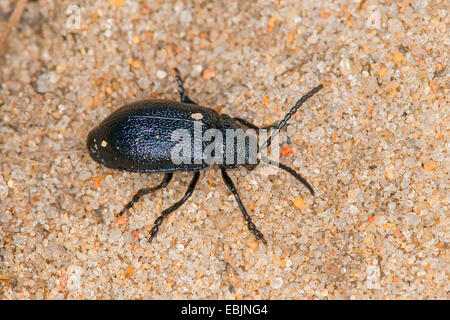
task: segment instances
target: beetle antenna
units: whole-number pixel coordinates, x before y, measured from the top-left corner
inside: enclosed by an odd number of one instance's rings
[[[309,191],[314,197],[315,193],[311,185],[307,182],[305,178],[303,177],[293,169],[281,163],[276,162],[263,156],[262,158],[261,156],[261,160],[266,163],[280,168],[284,170],[290,174],[303,184]]]
[[[260,148],[259,151],[263,150],[270,146],[271,143],[274,137],[278,135],[281,129],[282,129],[287,125],[287,121],[291,118],[302,105],[304,103],[315,94],[324,87],[320,84],[299,99],[291,110],[286,114],[284,118],[273,131],[271,135],[263,144]]]

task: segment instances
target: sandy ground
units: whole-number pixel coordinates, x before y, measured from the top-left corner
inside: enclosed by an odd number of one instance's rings
[[[9,299],[365,299],[449,299],[449,122],[448,93],[449,14],[445,1],[210,1],[71,1],[41,0],[29,3],[18,27],[14,28],[1,63],[0,117],[0,299]],[[122,104],[145,98],[179,99],[171,69],[178,66],[185,79],[186,90],[192,99],[227,114],[246,118],[261,126],[281,119],[300,96],[321,82],[325,87],[291,119],[289,129],[281,134],[282,162],[298,170],[313,186],[317,194],[313,198],[304,186],[287,174],[262,165],[249,174],[244,168],[230,172],[254,221],[268,240],[267,246],[255,241],[216,166],[202,172],[197,189],[189,201],[164,221],[154,242],[145,241],[157,215],[183,195],[192,174],[176,172],[172,185],[141,200],[121,221],[114,216],[139,188],[159,184],[163,175],[126,173],[105,168],[91,160],[84,144],[89,130]],[[13,1],[1,0],[0,8],[4,22],[11,13]]]

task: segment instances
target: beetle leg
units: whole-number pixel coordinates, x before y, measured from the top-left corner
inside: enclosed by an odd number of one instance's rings
[[[253,232],[257,240],[261,240],[265,245],[267,243],[262,233],[260,232],[252,221],[241,201],[240,197],[234,184],[230,177],[227,173],[225,169],[226,168],[221,168],[222,176],[225,183],[234,196],[239,207],[244,216],[244,218],[246,221],[248,225],[249,230]]]
[[[186,202],[186,201],[192,194],[199,179],[200,173],[198,170],[197,172],[195,172],[193,177],[183,198],[174,204],[170,207],[164,210],[159,217],[155,220],[154,227],[151,229],[150,234],[148,241],[151,242],[158,232],[159,227],[161,224],[164,218],[166,217],[172,212],[177,209]]]
[[[139,201],[141,197],[145,195],[158,190],[167,186],[171,179],[172,179],[173,173],[166,173],[163,180],[159,185],[153,187],[147,188],[143,188],[137,191],[135,195],[133,196],[132,200],[128,202],[120,212],[117,216],[121,216],[137,202]]]
[[[267,126],[263,127],[259,127],[248,121],[244,119],[237,117],[236,117],[232,119],[242,124],[251,129],[253,129],[258,133],[260,132],[258,131],[263,129],[267,130],[270,129],[274,129],[278,127],[278,124],[274,124]]]
[[[178,85],[178,89],[180,96],[181,102],[186,103],[192,104],[196,104],[195,102],[190,99],[186,94],[185,96],[185,91],[183,86],[183,82],[181,78],[179,70],[176,68],[174,68],[175,77]]]

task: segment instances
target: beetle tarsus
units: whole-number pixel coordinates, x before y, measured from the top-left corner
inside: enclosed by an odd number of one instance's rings
[[[255,236],[257,240],[261,240],[265,245],[267,243],[262,233],[257,229],[256,225],[252,222],[251,218],[247,212],[242,202],[235,186],[233,182],[227,173],[225,169],[226,168],[221,167],[222,176],[225,183],[234,196],[239,207],[244,216],[244,218],[248,225],[249,230],[252,231]]]
[[[177,209],[184,204],[187,200],[192,194],[199,179],[200,173],[201,172],[195,172],[193,177],[183,198],[168,208],[163,211],[160,216],[156,219],[153,227],[150,232],[150,236],[148,240],[150,242],[151,242],[158,232],[159,227],[161,224],[164,218],[166,218],[169,214]]]
[[[267,244],[267,242],[264,237],[262,233],[257,229],[253,222],[249,221],[248,223],[248,227],[254,234],[257,240],[261,240],[264,244]]]
[[[173,175],[173,173],[166,173],[163,180],[159,185],[153,187],[147,188],[143,188],[137,191],[135,195],[133,196],[131,201],[129,201],[119,213],[117,216],[121,216],[128,210],[133,207],[133,205],[141,199],[141,197],[145,195],[163,188],[167,186],[171,180]]]

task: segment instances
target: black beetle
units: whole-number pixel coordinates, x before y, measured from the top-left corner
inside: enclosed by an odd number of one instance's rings
[[[226,170],[243,165],[249,170],[253,169],[262,161],[279,167],[292,175],[306,186],[313,196],[314,191],[307,181],[299,174],[292,169],[282,164],[272,161],[261,155],[261,151],[265,149],[270,145],[273,138],[286,126],[287,122],[302,104],[320,90],[323,86],[319,85],[301,98],[279,124],[260,128],[244,119],[231,117],[225,114],[220,115],[213,109],[202,107],[193,101],[185,94],[182,81],[178,69],[173,69],[177,81],[181,102],[176,102],[161,100],[146,100],[132,103],[124,106],[114,112],[90,132],[87,139],[87,146],[91,156],[94,160],[110,168],[135,172],[165,173],[163,180],[159,185],[149,188],[142,188],[135,194],[130,202],[126,204],[118,215],[122,215],[136,203],[142,196],[168,186],[175,171],[190,171],[195,173],[183,198],[165,210],[155,221],[154,226],[150,232],[149,242],[155,237],[164,218],[179,207],[191,196],[199,179],[200,171],[212,164],[204,161],[174,163],[172,150],[175,146],[172,135],[175,130],[183,129],[190,133],[194,131],[195,123],[200,123],[202,134],[208,129],[215,129],[222,133],[226,136],[226,130],[250,128],[257,132],[262,129],[274,129],[266,141],[257,148],[257,155],[256,162],[249,163],[249,147],[239,149],[234,142],[231,147],[236,156],[239,152],[245,152],[244,163],[239,163],[235,161],[219,164],[224,182],[233,194],[249,228],[260,241],[267,243],[262,234],[255,226],[243,205],[235,186]],[[191,158],[196,160],[196,154],[195,147]],[[224,149],[230,146],[223,140]],[[200,148],[205,148],[204,141]],[[190,144],[196,143],[191,139]]]

